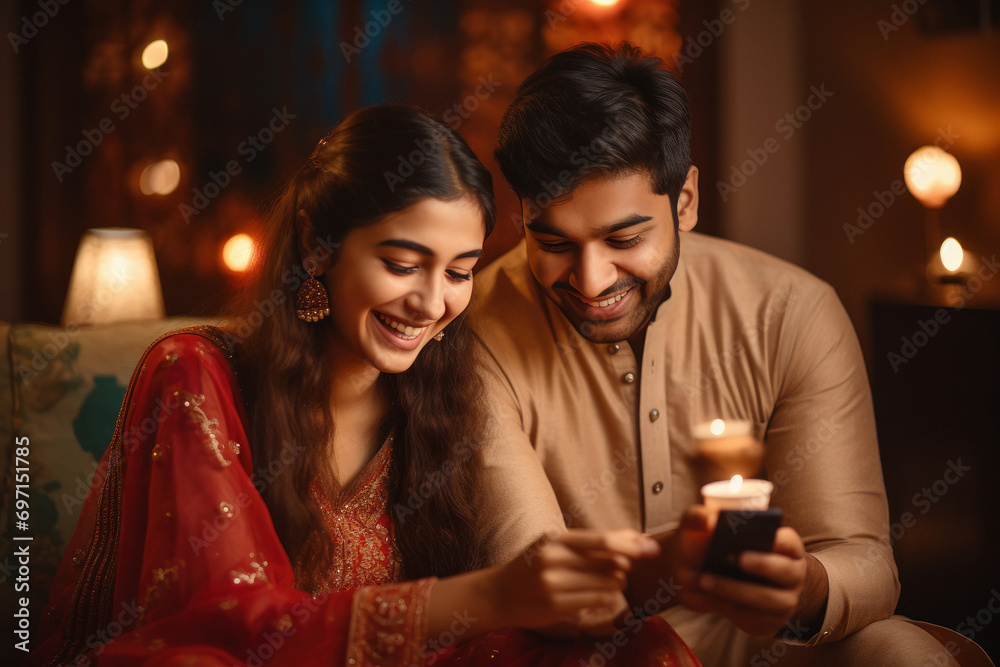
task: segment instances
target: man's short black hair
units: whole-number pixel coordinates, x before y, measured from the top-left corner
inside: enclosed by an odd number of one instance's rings
[[[618,45],[583,43],[549,58],[519,86],[514,101],[504,114],[494,155],[506,178],[519,197],[542,207],[570,195],[581,182],[595,176],[618,176],[646,170],[651,176],[653,192],[670,196],[674,206],[690,166],[690,115],[684,88],[659,58],[648,56],[638,48],[625,42]]]

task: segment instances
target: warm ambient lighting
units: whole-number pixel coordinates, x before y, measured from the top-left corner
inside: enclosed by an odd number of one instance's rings
[[[240,233],[233,236],[226,242],[223,251],[223,260],[227,268],[234,272],[242,272],[247,269],[251,261],[254,248],[254,243],[251,237],[245,233]]]
[[[164,305],[151,238],[143,230],[116,228],[89,229],[81,241],[72,272],[68,294],[62,319],[64,325],[107,323],[128,320],[155,319],[164,317]]]
[[[141,59],[143,66],[149,69],[154,69],[164,64],[168,57],[169,48],[166,41],[162,40],[155,40],[146,46],[143,51]]]
[[[618,4],[619,0],[591,0],[592,4],[603,7],[609,7]]]
[[[911,153],[904,165],[904,179],[909,192],[927,208],[934,209],[941,208],[959,189],[961,182],[961,171],[958,161],[954,156],[935,146],[924,146]]]
[[[954,237],[949,237],[942,243],[939,251],[941,262],[946,269],[951,272],[955,272],[961,267],[964,257],[964,252],[960,243]]]
[[[710,427],[710,432],[714,435],[718,435],[722,434],[725,430],[725,422],[721,419],[716,419],[711,422]]]
[[[180,168],[177,162],[171,159],[165,159],[148,165],[141,173],[139,181],[140,189],[143,194],[150,195],[154,194],[165,195],[170,194],[178,187],[180,180]]]
[[[742,476],[738,475],[734,475],[730,481],[730,488],[731,492],[735,493],[739,492],[743,484],[743,480]]]

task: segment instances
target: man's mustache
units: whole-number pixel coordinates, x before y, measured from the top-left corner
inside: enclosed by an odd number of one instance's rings
[[[593,301],[622,292],[635,286],[644,284],[646,281],[634,277],[619,281],[614,284],[595,297],[584,297],[569,283],[565,281],[558,281],[552,284],[552,290],[567,292],[580,299]]]

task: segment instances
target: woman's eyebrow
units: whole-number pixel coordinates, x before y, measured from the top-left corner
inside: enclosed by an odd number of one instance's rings
[[[397,247],[414,251],[429,257],[436,257],[436,253],[428,247],[413,241],[398,239],[389,239],[379,243],[378,246]],[[481,257],[482,253],[482,249],[474,249],[456,256],[455,259],[475,257],[476,258]]]

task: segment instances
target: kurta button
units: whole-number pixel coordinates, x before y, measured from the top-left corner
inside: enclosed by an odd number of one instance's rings
[[[622,377],[623,382],[627,383],[629,384],[634,382],[635,380],[635,376],[633,373],[629,372]]]
[[[616,343],[611,343],[613,344],[608,345],[608,353],[611,354],[616,354],[620,349],[620,345]]]
[[[654,408],[650,410],[649,415],[649,420],[652,422],[656,421],[659,418],[660,414],[658,410]]]
[[[661,493],[664,487],[663,483],[658,481],[658,482],[654,483],[652,487],[652,492],[653,494],[657,494]]]

